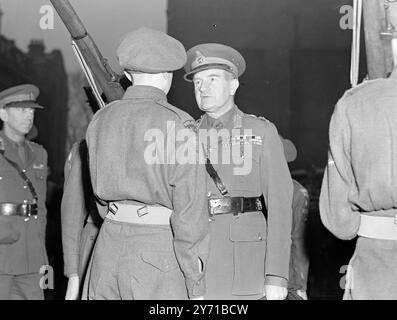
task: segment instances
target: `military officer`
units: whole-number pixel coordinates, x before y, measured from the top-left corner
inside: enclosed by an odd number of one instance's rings
[[[168,103],[166,96],[172,83],[173,71],[182,68],[186,61],[186,51],[179,41],[161,32],[147,28],[140,28],[125,35],[116,51],[119,63],[134,84],[128,88],[122,99],[97,112],[89,126],[86,135],[89,154],[89,166],[93,189],[98,200],[110,207],[101,227],[92,257],[89,277],[86,281],[89,299],[199,299],[205,292],[204,275],[209,246],[209,224],[206,212],[206,169],[195,160],[198,155],[196,134],[191,128],[195,123],[189,115]],[[193,150],[193,162],[177,161],[184,150]],[[184,132],[186,139],[175,139],[179,132]]]
[[[198,45],[188,50],[185,79],[193,82],[196,101],[199,108],[206,113],[198,122],[200,141],[204,155],[208,159],[206,166],[211,179],[208,179],[207,191],[211,218],[210,228],[211,240],[210,255],[207,268],[207,290],[206,299],[258,299],[266,295],[266,299],[285,299],[287,290],[291,237],[291,229],[292,181],[283,152],[283,147],[275,126],[268,120],[244,113],[235,104],[234,97],[239,85],[238,79],[243,73],[246,67],[244,59],[238,51],[226,45],[211,43]],[[261,199],[262,194],[267,211],[267,219],[263,216]]]
[[[336,237],[346,240],[353,239],[358,235],[355,251],[347,271],[344,299],[366,300],[371,299],[397,299],[397,192],[396,188],[397,172],[397,134],[396,130],[397,108],[397,34],[394,28],[389,28],[394,61],[394,68],[389,78],[365,81],[360,85],[346,92],[336,105],[330,122],[329,133],[329,149],[328,162],[323,179],[320,196],[320,213],[322,222]],[[397,2],[385,1],[390,10],[390,23],[397,27]]]
[[[32,128],[35,110],[42,107],[35,102],[40,90],[35,86],[28,84],[10,88],[0,93],[0,117],[3,123],[3,128],[0,132],[0,300],[11,299],[44,299],[43,291],[40,285],[40,279],[43,275],[48,261],[44,242],[46,221],[46,209],[45,205],[47,170],[47,153],[43,147],[35,143],[26,140],[25,136]]]
[[[68,285],[65,300],[75,300],[81,298],[82,284],[87,272],[88,262],[92,252],[102,219],[99,214],[98,209],[107,211],[107,207],[99,205],[95,200],[89,175],[88,162],[88,152],[86,142],[84,139],[73,145],[65,163],[64,172],[65,180],[61,208],[62,238],[64,262],[64,273],[68,280]]]

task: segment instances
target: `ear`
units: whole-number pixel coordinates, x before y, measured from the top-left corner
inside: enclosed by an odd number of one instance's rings
[[[7,122],[8,120],[8,115],[7,111],[3,108],[0,108],[0,118],[3,122]]]
[[[230,93],[231,95],[235,95],[235,93],[239,86],[239,82],[237,78],[230,80]]]

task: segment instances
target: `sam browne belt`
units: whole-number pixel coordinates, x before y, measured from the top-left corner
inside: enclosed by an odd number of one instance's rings
[[[262,211],[263,206],[262,205],[262,201],[261,197],[224,197],[222,198],[212,198],[208,199],[208,203],[210,216],[222,214],[232,214],[236,215],[240,213],[249,212]]]

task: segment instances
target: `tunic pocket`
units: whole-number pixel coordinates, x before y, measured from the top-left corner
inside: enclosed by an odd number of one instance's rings
[[[146,252],[142,252],[141,257],[143,261],[155,268],[163,272],[168,272],[175,269],[179,267],[176,258],[173,253],[157,252],[152,252],[148,251]]]
[[[230,228],[230,239],[233,243],[233,259],[234,269],[232,289],[232,294],[239,295],[251,295],[262,294],[264,291],[265,261],[266,245],[266,222],[262,214],[256,213],[245,213],[231,223]]]

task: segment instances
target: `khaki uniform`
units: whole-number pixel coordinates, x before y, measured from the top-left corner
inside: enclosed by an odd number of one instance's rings
[[[89,153],[89,164],[93,189],[100,201],[143,206],[147,205],[167,208],[173,211],[169,225],[155,225],[112,221],[106,217],[100,231],[91,261],[90,276],[86,281],[89,299],[183,299],[203,295],[205,288],[204,276],[199,263],[201,259],[205,270],[208,251],[208,220],[205,188],[206,174],[204,165],[182,164],[172,160],[171,148],[165,147],[167,141],[173,143],[177,151],[179,147],[188,147],[195,138],[194,132],[188,129],[190,139],[186,142],[175,142],[167,126],[171,122],[177,132],[193,123],[191,116],[167,103],[165,92],[149,86],[134,86],[128,88],[122,100],[113,103],[96,113],[87,131],[87,141]],[[147,164],[148,149],[155,142],[145,136],[152,130],[163,135],[164,139],[159,138],[156,149],[165,162]],[[131,211],[131,215],[138,215],[136,211]]]
[[[32,216],[28,219],[20,216],[8,216],[0,215],[0,299],[44,299],[43,292],[39,285],[40,277],[44,276],[44,269],[40,275],[40,268],[48,264],[48,260],[45,247],[46,209],[45,205],[47,170],[47,153],[43,147],[27,140],[20,146],[6,137],[1,130],[0,135],[0,149],[4,149],[4,155],[9,159],[18,164],[20,168],[25,170],[25,173],[32,183],[38,196],[38,214],[36,218]],[[0,203],[12,203],[21,204],[25,202],[33,203],[33,196],[28,187],[13,167],[0,154]],[[20,153],[24,155],[22,160]]]
[[[92,252],[96,238],[102,219],[99,215],[92,189],[88,168],[88,152],[85,140],[83,140],[74,144],[65,163],[64,174],[65,178],[64,189],[61,207],[62,236],[64,263],[64,272],[65,276],[78,275],[80,279],[84,279],[87,270],[88,262]],[[107,212],[107,207],[99,207]]]
[[[235,107],[218,119],[213,119],[205,114],[199,122],[199,129],[213,129],[219,132],[225,128],[229,135],[206,145],[206,153],[231,196],[258,197],[263,194],[268,213],[266,219],[262,212],[246,212],[238,215],[228,214],[215,215],[210,224],[211,243],[210,254],[207,270],[207,288],[206,299],[258,299],[263,297],[265,284],[287,287],[288,277],[291,240],[292,207],[292,182],[284,155],[283,148],[275,126],[269,121],[245,114]],[[240,161],[253,164],[251,170],[236,176],[234,169],[243,165],[237,165],[232,156],[236,152]],[[209,197],[218,198],[222,197],[213,180],[208,178],[207,188]],[[248,128],[252,133],[244,133]],[[248,151],[248,146],[252,147],[252,152]]]
[[[389,79],[381,79],[365,82],[361,85],[349,91],[338,101],[331,119],[329,132],[330,140],[329,157],[320,194],[320,211],[322,222],[334,235],[341,239],[351,239],[362,233],[361,224],[363,219],[389,217],[387,226],[396,229],[397,205],[396,183],[397,179],[397,133],[396,129],[397,109],[397,72],[396,67]],[[397,241],[382,239],[382,229],[372,228],[371,233],[378,233],[379,237],[359,236],[356,246],[356,250],[350,264],[346,294],[345,296],[354,299],[397,299]]]

